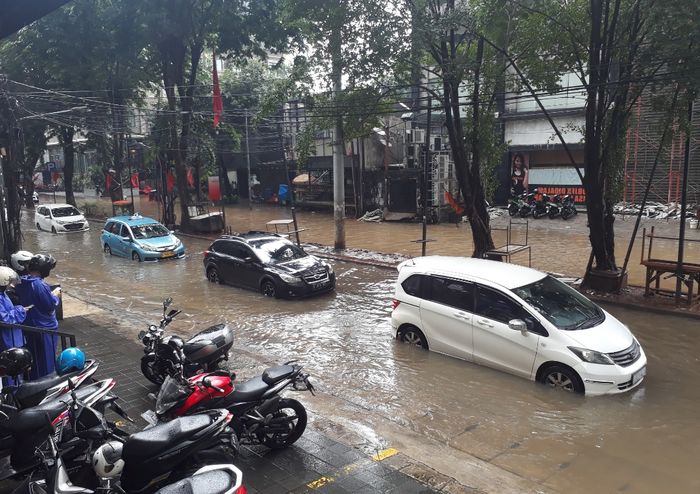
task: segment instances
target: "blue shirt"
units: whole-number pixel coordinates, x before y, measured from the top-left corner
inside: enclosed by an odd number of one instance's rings
[[[56,316],[56,308],[59,303],[59,298],[53,295],[49,286],[41,277],[30,275],[25,275],[21,277],[22,282],[16,286],[15,290],[20,302],[24,306],[34,305],[34,307],[27,312],[26,325],[40,328],[51,329],[58,329],[58,322]]]
[[[11,324],[16,324],[23,323],[27,315],[27,311],[20,305],[15,306],[5,292],[0,293],[0,321]],[[1,346],[5,348],[18,347],[24,346],[24,337],[22,331],[16,328],[0,327]]]

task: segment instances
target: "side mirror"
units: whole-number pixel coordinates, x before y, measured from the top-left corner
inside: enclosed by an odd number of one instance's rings
[[[524,320],[518,319],[512,319],[514,320],[510,320],[508,324],[509,328],[516,331],[520,331],[523,335],[527,335],[528,331],[527,325]]]
[[[163,303],[164,311],[172,304],[173,300],[171,297],[169,297],[165,299]]]
[[[123,240],[127,242],[132,242],[132,241],[131,237],[127,236],[122,237]]]
[[[169,233],[171,235],[175,234],[175,231],[174,230],[170,230]]]

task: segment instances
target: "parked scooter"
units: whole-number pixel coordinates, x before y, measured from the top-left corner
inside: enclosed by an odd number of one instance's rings
[[[558,193],[551,198],[548,204],[548,214],[550,219],[553,219],[560,215],[561,211],[562,202],[561,201],[561,197]]]
[[[527,193],[523,195],[523,202],[520,208],[519,212],[520,218],[525,218],[532,214],[535,208],[536,201],[535,196],[535,192],[531,193]]]
[[[35,468],[40,462],[35,453],[45,445],[49,426],[52,430],[55,438],[66,458],[73,459],[85,453],[87,444],[75,435],[76,427],[86,429],[94,426],[94,422],[84,423],[85,416],[81,416],[80,420],[71,421],[71,406],[76,410],[78,402],[80,409],[87,407],[93,408],[103,414],[108,405],[127,420],[132,420],[116,403],[116,397],[110,393],[117,382],[112,379],[107,379],[76,389],[53,400],[22,410],[13,410],[9,407],[3,407],[0,416],[0,480],[26,473]]]
[[[519,212],[524,204],[524,194],[519,196],[513,196],[508,199],[508,212],[511,217],[517,216]]]
[[[549,209],[549,196],[546,194],[540,194],[539,199],[535,199],[533,205],[532,214],[533,218],[538,219],[548,215]],[[537,193],[537,190],[534,192]]]
[[[231,464],[225,464],[223,465],[211,465],[201,468],[193,475],[168,486],[164,487],[156,492],[156,494],[245,494],[247,491],[242,482],[243,477],[241,472],[238,468]]]
[[[150,381],[161,386],[166,376],[180,372],[179,365],[187,378],[203,371],[216,370],[221,362],[228,360],[228,353],[233,344],[233,332],[227,324],[214,325],[200,332],[185,342],[178,336],[164,336],[165,329],[181,311],[173,309],[166,313],[167,309],[172,303],[172,298],[167,298],[163,304],[163,317],[159,325],[149,325],[148,331],[141,331],[138,336],[139,340],[143,342],[145,355],[141,358],[141,369],[144,376]]]
[[[268,368],[259,376],[234,386],[233,381],[236,377],[223,371],[203,373],[188,379],[181,375],[167,377],[157,396],[155,412],[151,411],[141,415],[148,421],[154,423],[212,408],[226,408],[234,414],[232,425],[241,443],[246,444],[262,444],[274,449],[287,447],[296,441],[304,432],[307,421],[306,409],[299,401],[281,397],[280,393],[289,386],[296,390],[314,392],[314,388],[310,382],[308,374],[302,373],[302,366],[289,362],[283,365]]]
[[[561,215],[562,219],[567,220],[572,217],[578,214],[578,212],[575,207],[575,202],[573,196],[569,195],[565,195],[563,199],[562,204]]]
[[[66,374],[60,375],[55,372],[35,380],[23,382],[17,386],[7,386],[2,389],[2,399],[3,405],[15,407],[17,409],[22,409],[32,407],[52,400],[62,395],[66,394],[69,390],[69,378],[72,382],[73,386],[78,387],[87,382],[92,375],[96,372],[99,364],[94,360],[87,360],[83,369],[79,371],[74,371]]]
[[[69,471],[63,453],[59,448],[54,434],[47,435],[51,450],[43,458],[43,473],[27,480],[15,493],[24,492],[52,494],[77,493],[136,493],[151,492],[166,483],[175,481],[197,471],[205,464],[220,463],[230,463],[237,452],[238,444],[228,425],[232,415],[226,410],[210,410],[204,413],[176,419],[168,423],[158,425],[125,438],[114,437],[104,425],[81,431],[79,435],[86,439],[97,441],[112,438],[95,449],[91,462],[94,480],[89,487],[74,485],[69,476]]]

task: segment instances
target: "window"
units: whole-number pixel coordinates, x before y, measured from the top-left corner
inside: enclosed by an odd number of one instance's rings
[[[473,284],[467,282],[438,277],[430,277],[430,299],[436,302],[470,312],[473,312],[474,300],[474,291]]]
[[[476,313],[487,318],[507,324],[510,320],[517,319],[523,320],[528,323],[528,327],[534,326],[535,321],[530,314],[514,301],[505,295],[495,290],[481,286],[479,285],[477,301]]]
[[[43,207],[41,208],[39,208],[39,214],[44,216],[48,215],[48,211],[47,208]]]
[[[106,232],[111,233],[117,235],[119,235],[120,229],[121,224],[114,222],[111,222],[107,223],[104,229]]]
[[[402,284],[403,290],[409,295],[419,297],[422,295],[420,290],[423,277],[422,275],[412,275],[405,280]]]

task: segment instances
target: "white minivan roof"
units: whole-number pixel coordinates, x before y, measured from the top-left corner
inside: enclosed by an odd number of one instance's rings
[[[417,257],[403,262],[398,265],[399,272],[406,268],[413,272],[442,274],[467,279],[479,279],[493,282],[508,289],[512,289],[529,284],[544,278],[546,274],[530,268],[509,263],[464,257],[438,256],[428,256],[424,257]]]

